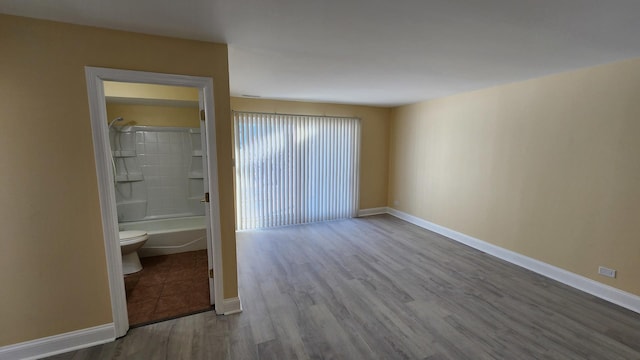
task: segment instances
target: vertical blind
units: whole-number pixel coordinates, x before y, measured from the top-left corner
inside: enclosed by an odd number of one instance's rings
[[[237,230],[243,230],[314,222],[355,216],[358,210],[359,176],[360,120],[353,118],[307,116],[234,112],[236,206]]]

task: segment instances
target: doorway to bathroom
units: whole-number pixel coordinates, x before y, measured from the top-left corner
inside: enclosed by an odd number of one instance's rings
[[[205,215],[202,137],[198,90],[190,87],[104,81],[104,86],[114,182],[129,325],[133,327],[211,309],[209,296]],[[143,239],[135,247],[130,238],[137,236]]]
[[[114,321],[117,336],[124,335],[130,325],[151,322],[209,308],[216,303],[222,304],[222,280],[221,275],[220,238],[212,79],[208,78],[86,67],[97,172]],[[136,235],[143,245],[132,252],[124,250],[123,233]]]

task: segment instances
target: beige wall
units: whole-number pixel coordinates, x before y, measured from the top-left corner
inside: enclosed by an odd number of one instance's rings
[[[112,321],[93,151],[84,65],[212,77],[215,85],[216,128],[221,200],[223,263],[225,281],[224,296],[228,298],[237,296],[230,123],[227,52],[226,45],[151,36],[0,15],[0,191],[0,322],[0,346],[104,324]]]
[[[361,139],[360,199],[360,209],[380,207],[386,206],[386,199],[388,180],[388,159],[389,123],[390,109],[379,107],[332,104],[243,98],[231,97],[231,109],[237,111],[245,111],[311,115],[357,117],[361,119],[362,128]]]
[[[103,82],[105,96],[110,97],[157,100],[157,99],[181,101],[187,102],[199,100],[199,92],[197,88],[180,86],[134,83],[129,83],[108,81]]]
[[[143,126],[159,126],[200,128],[199,111],[198,107],[182,107],[159,105],[126,104],[120,103],[107,103],[107,120],[110,121],[118,117],[124,117],[123,121],[116,124],[119,126],[130,126],[134,125]]]
[[[483,90],[397,108],[392,113],[389,205],[424,219],[632,293],[640,295],[640,137],[640,60],[632,60]],[[599,264],[618,269],[618,279],[609,279],[596,275]]]

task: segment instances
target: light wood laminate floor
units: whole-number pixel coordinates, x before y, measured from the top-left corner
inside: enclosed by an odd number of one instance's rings
[[[548,279],[387,215],[241,233],[237,235],[240,290],[244,313],[230,316],[217,316],[211,311],[130,330],[127,336],[111,343],[53,357],[57,359],[640,359],[640,315]]]

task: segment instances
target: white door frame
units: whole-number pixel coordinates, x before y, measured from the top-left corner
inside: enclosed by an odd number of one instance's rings
[[[104,92],[103,81],[111,81],[194,87],[199,89],[200,98],[204,101],[206,137],[208,142],[203,145],[203,151],[207,151],[210,201],[206,206],[210,207],[211,236],[208,240],[209,258],[209,268],[214,270],[214,292],[216,313],[222,314],[224,310],[223,301],[223,281],[221,247],[220,218],[217,165],[213,80],[212,78],[93,67],[86,66],[85,72],[88,94],[101,213],[113,319],[117,337],[125,335],[129,328],[122,268],[122,261],[119,242],[115,192],[112,182],[113,177],[110,156],[110,148],[107,124],[106,102]]]

